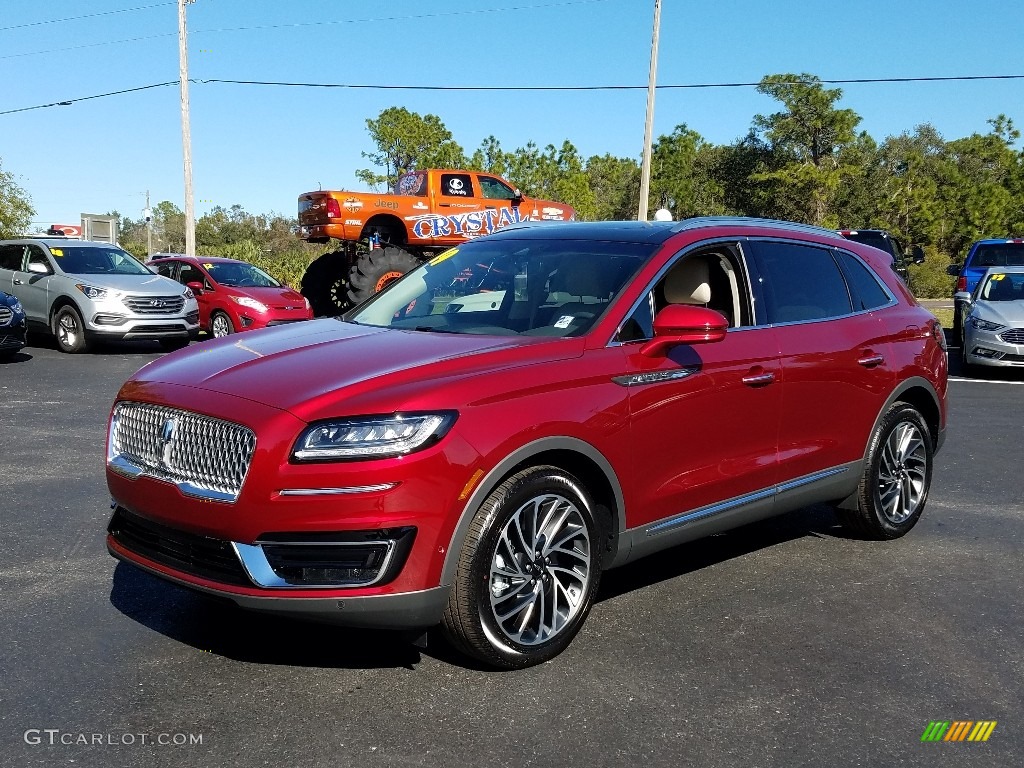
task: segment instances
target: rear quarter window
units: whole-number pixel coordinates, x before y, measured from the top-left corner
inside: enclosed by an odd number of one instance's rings
[[[871,269],[862,262],[855,256],[845,251],[838,251],[837,255],[849,284],[854,311],[877,309],[890,303],[891,298]]]

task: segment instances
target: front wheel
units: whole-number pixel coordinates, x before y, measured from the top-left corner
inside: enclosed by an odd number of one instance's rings
[[[225,312],[216,311],[211,317],[211,335],[215,338],[221,338],[236,332],[231,320]]]
[[[526,469],[508,478],[486,500],[474,517],[460,555],[459,565],[443,619],[444,632],[456,648],[497,668],[523,668],[547,661],[565,649],[582,626],[593,604],[600,577],[599,534],[588,495],[578,480],[554,466],[539,466]]]
[[[921,414],[912,406],[902,401],[891,406],[872,436],[867,456],[867,462],[858,488],[856,509],[839,509],[840,521],[849,530],[866,538],[882,540],[898,538],[911,530],[920,518],[926,503],[932,474],[934,448],[929,430]]]
[[[58,348],[63,352],[72,354],[86,352],[88,344],[85,337],[84,328],[81,316],[73,306],[66,305],[58,310],[54,316],[53,323],[53,331],[57,341]]]
[[[420,264],[419,260],[409,252],[393,246],[382,248],[375,248],[359,256],[349,273],[348,284],[348,298],[353,306],[366,300]]]

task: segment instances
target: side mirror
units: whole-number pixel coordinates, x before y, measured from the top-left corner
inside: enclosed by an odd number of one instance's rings
[[[718,342],[725,338],[729,322],[721,313],[704,307],[688,305],[669,305],[660,311],[653,323],[654,337],[640,348],[640,353],[649,357],[663,356],[673,346]]]
[[[961,269],[961,265],[955,263],[950,265],[946,269],[947,275],[954,276],[959,276]]]
[[[52,271],[45,264],[38,262],[30,262],[28,265],[28,272],[36,274],[47,275],[52,274]]]
[[[521,203],[523,199],[523,195],[519,189],[515,189],[513,192],[513,196],[510,202],[514,205],[517,205]]]
[[[970,304],[972,301],[972,294],[969,292],[958,292],[954,294],[954,300],[961,303],[966,304]]]
[[[911,252],[913,264],[922,264],[925,260],[925,254],[923,248],[920,246],[914,246]]]
[[[186,284],[188,288],[190,288],[196,296],[201,295],[204,291],[204,285],[202,282],[194,281]]]

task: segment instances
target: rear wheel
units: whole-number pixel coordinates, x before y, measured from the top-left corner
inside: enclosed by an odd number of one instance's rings
[[[212,314],[211,319],[211,333],[214,338],[222,338],[235,332],[232,322],[228,315],[221,311],[217,311]]]
[[[58,347],[60,351],[71,354],[85,352],[88,346],[84,331],[84,325],[78,312],[73,306],[67,305],[58,310],[54,316],[53,323],[53,333],[56,338]]]
[[[347,294],[348,288],[348,257],[342,250],[323,254],[309,265],[301,280],[301,292],[309,301],[316,317],[336,316],[350,307]]]
[[[419,260],[409,252],[393,246],[375,248],[359,256],[349,273],[347,298],[354,305],[366,300],[420,264]]]
[[[586,492],[577,479],[552,465],[524,469],[501,484],[482,505],[471,524],[460,555],[459,565],[443,619],[443,630],[456,648],[495,667],[520,668],[542,663],[564,650],[584,623],[594,600],[600,578],[599,533]]]
[[[872,436],[866,465],[858,488],[856,509],[838,509],[841,523],[849,530],[867,538],[883,540],[898,538],[911,530],[922,514],[930,487],[934,450],[929,430],[921,414],[912,406],[901,401],[891,406]]]

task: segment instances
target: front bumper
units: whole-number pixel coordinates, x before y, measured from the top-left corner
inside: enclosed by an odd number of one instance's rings
[[[999,367],[1024,367],[1024,343],[1008,343],[1004,338],[1008,333],[1015,337],[1024,338],[1024,329],[1012,328],[995,331],[985,331],[969,327],[964,334],[965,358],[968,363],[973,365]]]
[[[0,326],[0,351],[5,352],[11,352],[16,351],[26,346],[27,341],[26,334],[26,323],[23,318],[18,322],[7,325]]]

